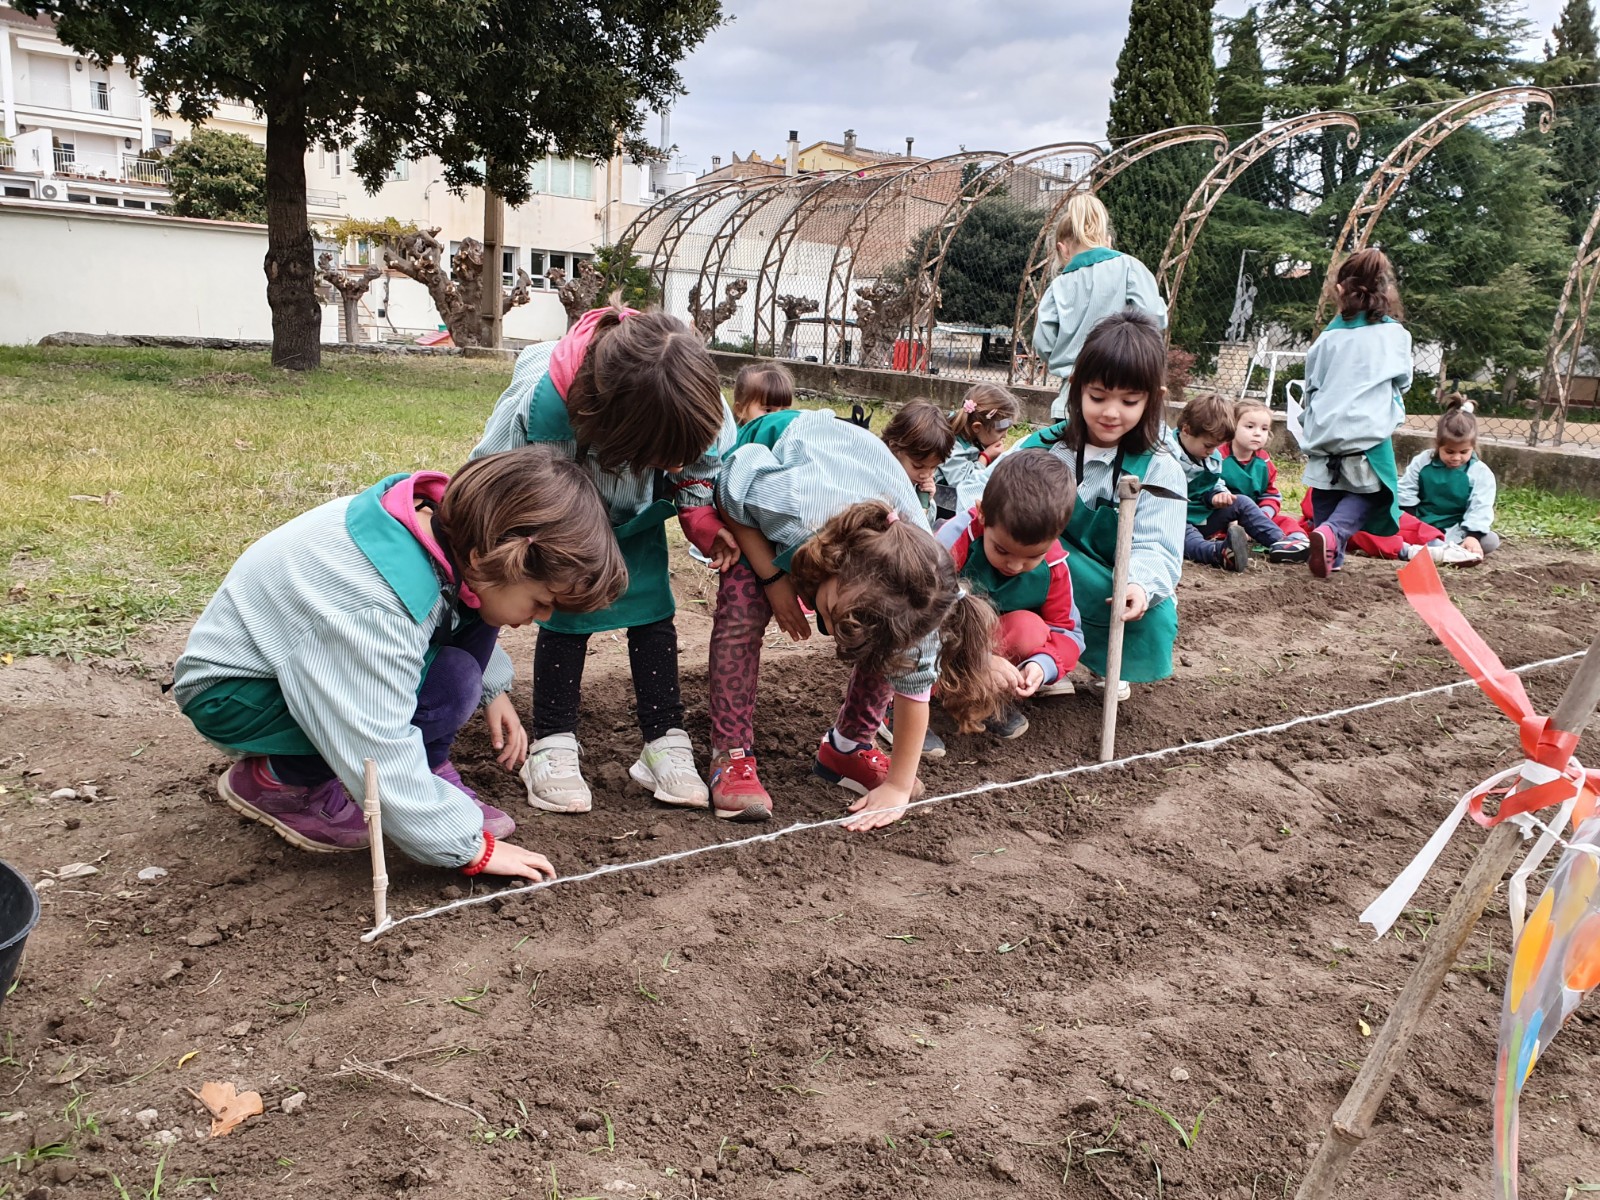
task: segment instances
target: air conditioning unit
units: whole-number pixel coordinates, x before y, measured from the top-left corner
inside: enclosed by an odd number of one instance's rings
[[[57,201],[64,200],[64,191],[61,186],[53,183],[45,183],[40,186],[39,195],[40,199],[50,201]]]

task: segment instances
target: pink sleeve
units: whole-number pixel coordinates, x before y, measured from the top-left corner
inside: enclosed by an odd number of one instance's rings
[[[718,532],[725,528],[714,506],[703,505],[690,508],[680,509],[678,514],[681,526],[688,540],[703,554],[709,555]]]

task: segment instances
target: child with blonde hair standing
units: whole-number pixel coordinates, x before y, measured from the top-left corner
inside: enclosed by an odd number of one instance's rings
[[[1049,372],[1063,380],[1062,390],[1052,406],[1051,416],[1058,420],[1068,415],[1068,389],[1077,359],[1091,331],[1108,316],[1132,310],[1145,313],[1160,330],[1166,327],[1167,306],[1149,269],[1136,258],[1113,249],[1109,213],[1095,195],[1080,191],[1066,201],[1056,228],[1052,268],[1057,272],[1040,302],[1033,342],[1036,353],[1047,363]]]

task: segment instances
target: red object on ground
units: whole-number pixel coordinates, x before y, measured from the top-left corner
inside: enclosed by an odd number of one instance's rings
[[[422,346],[454,346],[453,338],[447,329],[421,335],[415,340],[415,344]]]

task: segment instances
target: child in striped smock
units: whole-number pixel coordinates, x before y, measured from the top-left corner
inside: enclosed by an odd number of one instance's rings
[[[906,403],[883,430],[882,440],[903,468],[916,491],[924,513],[932,519],[932,507],[935,495],[937,472],[950,454],[956,439],[950,421],[942,410],[930,400],[919,398]]]
[[[754,775],[754,712],[763,632],[772,616],[793,640],[808,639],[812,630],[799,604],[802,598],[816,610],[818,630],[833,636],[839,658],[854,664],[842,709],[818,747],[815,773],[859,794],[848,829],[871,829],[897,820],[915,792],[931,689],[937,681],[945,708],[968,728],[993,713],[999,686],[988,665],[994,609],[959,585],[950,556],[930,534],[921,504],[904,470],[881,440],[825,411],[788,410],[759,418],[744,429],[717,482],[717,506],[747,559],[727,575],[747,585],[719,595],[718,619],[740,635],[712,651],[710,700],[714,749],[712,792],[717,815],[738,820],[767,820],[772,801],[746,787]],[[873,746],[873,736],[893,697],[899,729],[891,758]]]
[[[684,724],[665,522],[676,514],[689,541],[721,571],[736,563],[739,550],[710,503],[722,454],[732,446],[736,430],[714,365],[700,340],[674,317],[606,307],[584,315],[559,343],[530,346],[519,355],[511,384],[499,400],[473,458],[529,443],[547,444],[561,457],[580,464],[599,489],[628,568],[628,591],[601,611],[579,614],[557,613],[540,623],[533,665],[533,745],[521,772],[532,805],[548,812],[581,813],[591,810],[592,794],[581,770],[577,735],[582,677],[590,634],[626,628],[637,715],[645,745],[629,776],[664,804],[705,809],[709,801]]]
[[[1402,510],[1443,532],[1441,537],[1430,540],[1425,547],[1437,561],[1461,565],[1473,565],[1500,547],[1500,537],[1492,531],[1498,485],[1492,470],[1476,456],[1478,428],[1469,403],[1462,395],[1452,394],[1436,427],[1436,446],[1413,457],[1399,483],[1398,498]],[[1421,546],[1407,545],[1402,553],[1408,559],[1422,550]]]
[[[503,841],[516,827],[506,814],[478,800],[450,762],[451,745],[468,718],[482,704],[500,764],[509,771],[521,765],[529,743],[509,697],[512,665],[497,643],[499,628],[605,608],[626,588],[626,570],[603,505],[581,469],[541,449],[525,448],[471,462],[452,478],[430,471],[391,475],[355,497],[330,501],[268,534],[244,552],[197,621],[174,669],[176,699],[201,734],[240,759],[217,783],[227,805],[305,850],[328,852],[365,848],[368,841],[361,808],[350,797],[361,792],[364,758],[379,766],[384,833],[408,856],[421,863],[537,879],[555,874],[545,857]]]
[[[979,383],[967,391],[960,406],[949,418],[954,440],[953,449],[935,473],[934,501],[937,520],[943,521],[971,508],[984,494],[986,476],[979,474],[1005,450],[1005,434],[1021,417],[1020,403],[1010,391],[996,384]]]
[[[736,422],[740,427],[767,413],[789,408],[793,405],[794,385],[792,374],[780,363],[769,360],[743,365],[735,376],[732,410]]]

